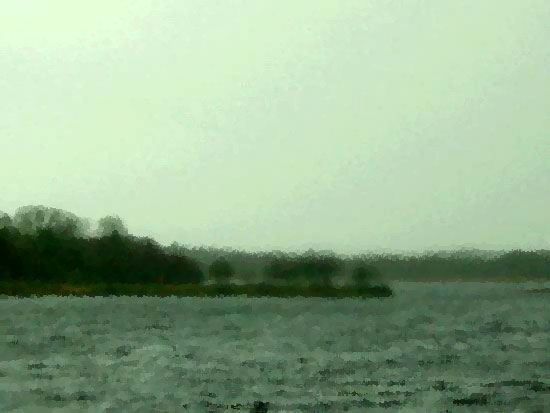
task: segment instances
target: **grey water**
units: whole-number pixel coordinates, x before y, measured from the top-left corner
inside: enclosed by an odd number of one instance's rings
[[[33,412],[98,412],[253,411],[254,402],[263,401],[270,411],[306,412],[339,411],[459,412],[494,411],[539,412],[550,411],[550,295],[526,293],[526,289],[548,285],[485,283],[394,283],[395,297],[379,299],[251,298],[162,298],[115,297],[81,298],[74,297],[10,298],[0,299],[0,411]]]

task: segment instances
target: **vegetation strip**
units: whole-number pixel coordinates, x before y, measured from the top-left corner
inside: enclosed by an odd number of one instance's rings
[[[207,297],[230,296],[265,297],[319,297],[334,298],[357,297],[363,298],[378,297],[388,297],[392,295],[391,289],[387,286],[353,287],[308,287],[286,286],[256,285],[201,285],[191,284],[185,285],[135,284],[123,284],[119,283],[82,285],[2,282],[0,286],[0,295],[16,296],[21,297],[56,295],[61,296],[150,296]]]

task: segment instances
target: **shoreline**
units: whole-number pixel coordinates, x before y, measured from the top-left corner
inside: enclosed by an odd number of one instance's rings
[[[101,296],[145,296],[168,297],[172,296],[181,297],[219,297],[230,296],[253,297],[272,297],[285,298],[300,297],[307,298],[311,297],[326,298],[379,298],[392,296],[394,292],[387,286],[375,286],[355,287],[351,286],[339,287],[327,287],[319,286],[309,287],[287,286],[277,286],[257,284],[233,285],[155,284],[125,284],[119,283],[107,284],[103,283],[78,285],[74,284],[23,282],[0,282],[0,296],[16,297],[65,296],[90,297]]]
[[[550,288],[540,288],[538,289],[529,289],[525,291],[529,293],[540,294],[549,294],[550,292]]]

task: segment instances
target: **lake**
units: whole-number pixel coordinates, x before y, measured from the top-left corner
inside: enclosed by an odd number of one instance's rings
[[[269,402],[269,411],[322,412],[334,411],[467,412],[544,412],[550,404],[550,294],[528,294],[525,289],[549,287],[549,284],[459,283],[393,283],[394,297],[377,299],[265,298],[199,298],[77,297],[8,298],[0,299],[0,411],[43,412],[106,411],[167,412],[250,411],[254,401]]]

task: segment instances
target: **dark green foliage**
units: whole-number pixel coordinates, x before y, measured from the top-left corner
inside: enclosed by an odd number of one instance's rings
[[[12,220],[10,216],[1,211],[0,212],[0,229],[12,226]]]
[[[276,286],[264,284],[233,285],[227,284],[208,285],[192,284],[166,285],[155,283],[87,283],[81,286],[75,286],[56,283],[46,283],[38,281],[12,281],[4,282],[0,281],[0,294],[4,294],[17,296],[48,295],[108,296],[112,295],[143,296],[183,296],[216,297],[222,296],[275,297],[317,297],[332,298],[359,297],[363,298],[380,297],[392,297],[392,290],[386,286],[360,287],[344,287],[340,288],[321,286],[300,287],[296,286]]]
[[[27,206],[19,208],[14,215],[11,225],[18,229],[22,234],[35,235],[42,229],[50,229],[56,233],[81,237],[87,236],[89,231],[89,222],[69,212],[60,209],[47,207],[40,205],[36,206]]]
[[[0,229],[0,280],[40,281],[46,283],[129,283],[202,283],[203,275],[197,262],[187,257],[170,255],[152,240],[120,235],[115,229],[109,236],[90,238],[76,237],[72,231],[60,231],[54,226],[37,226],[35,230],[24,233],[13,227]]]
[[[225,283],[229,281],[233,276],[235,272],[233,268],[229,262],[223,257],[220,257],[214,261],[209,267],[209,276],[217,282],[220,283]]]
[[[121,219],[113,215],[100,220],[99,236],[90,236],[87,221],[65,211],[41,206],[29,206],[18,209],[12,219],[4,213],[0,213],[0,281],[85,284],[102,283],[107,286],[119,283],[130,284],[196,284],[204,281],[203,274],[207,272],[218,284],[225,284],[237,274],[247,284],[285,285],[301,289],[306,284],[310,289],[330,287],[338,276],[347,284],[350,278],[354,281],[356,289],[367,289],[385,279],[437,281],[450,280],[520,280],[524,278],[539,280],[550,280],[550,251],[526,251],[516,250],[507,252],[461,251],[432,253],[419,256],[382,255],[338,256],[333,253],[317,253],[311,250],[301,255],[281,252],[260,253],[200,247],[188,248],[175,243],[165,248],[150,238],[139,238],[129,235]]]
[[[23,273],[23,264],[20,253],[14,244],[14,241],[18,235],[16,230],[9,228],[2,228],[0,231],[0,280],[9,279],[19,279]]]
[[[514,250],[509,252],[487,256],[454,253],[443,256],[436,254],[432,254],[414,257],[408,257],[392,255],[381,255],[366,257],[362,259],[379,269],[386,278],[403,280],[440,281],[456,279],[468,281],[513,280],[531,279],[536,280],[550,279],[550,251],[528,251]]]
[[[286,282],[291,282],[301,279],[312,285],[321,285],[328,286],[332,284],[332,279],[337,272],[342,267],[343,261],[333,256],[325,256],[310,254],[295,257],[275,257],[270,260],[266,266],[265,273],[269,278]]]
[[[115,215],[113,216],[108,216],[104,217],[99,220],[98,225],[97,235],[101,237],[112,235],[115,232],[123,236],[128,235],[128,231],[121,218]]]
[[[433,253],[416,256],[408,256],[387,254],[383,255],[337,256],[333,254],[317,255],[310,253],[300,255],[280,252],[251,253],[240,251],[201,247],[189,248],[174,244],[169,248],[176,254],[183,254],[206,264],[204,269],[219,256],[223,254],[235,269],[238,275],[252,274],[254,282],[283,283],[309,282],[306,274],[315,274],[306,263],[312,257],[331,257],[337,268],[330,277],[331,281],[338,277],[353,278],[353,271],[359,267],[374,268],[376,276],[370,281],[376,283],[386,280],[443,281],[448,280],[478,281],[531,279],[536,280],[550,280],[550,251],[545,250],[535,251],[512,251],[508,252],[467,250]]]
[[[352,279],[356,285],[368,285],[380,278],[380,271],[375,267],[371,265],[362,265],[355,268],[352,275]]]

